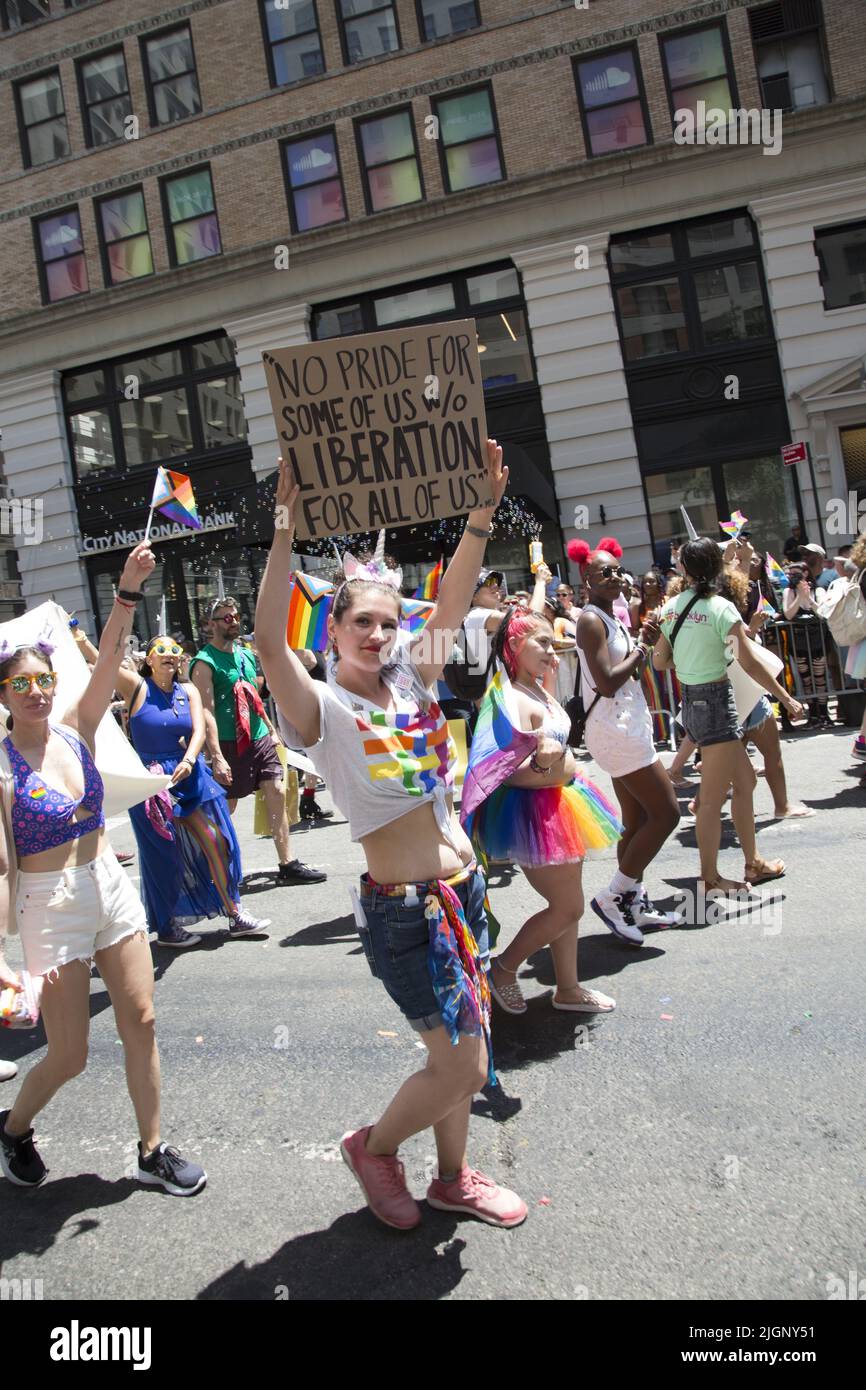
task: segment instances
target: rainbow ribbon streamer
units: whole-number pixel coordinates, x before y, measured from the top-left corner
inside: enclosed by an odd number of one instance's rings
[[[765,564],[765,570],[769,581],[783,588],[788,587],[788,579],[783,569],[770,553],[767,552]]]
[[[151,511],[157,510],[175,522],[193,529],[202,529],[202,523],[198,515],[194,494],[189,476],[158,467],[151,504]]]
[[[443,573],[444,563],[441,557],[434,567],[429,571],[424,580],[414,593],[413,598],[417,600],[422,600],[433,603],[437,599]]]
[[[295,572],[290,588],[289,609],[287,627],[287,646],[296,650],[324,651],[328,643],[327,620],[331,609],[334,586],[329,582],[301,572]]]
[[[721,529],[732,539],[737,539],[743,529],[748,523],[748,519],[738,510],[733,511],[729,521],[720,522]]]

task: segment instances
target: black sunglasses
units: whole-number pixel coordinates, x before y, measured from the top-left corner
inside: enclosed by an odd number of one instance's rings
[[[622,566],[616,567],[607,565],[601,568],[599,572],[600,577],[604,579],[609,579],[615,576],[621,579],[627,573]]]

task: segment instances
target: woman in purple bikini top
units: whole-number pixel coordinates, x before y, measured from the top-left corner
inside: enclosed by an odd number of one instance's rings
[[[82,797],[76,800],[50,786],[27,762],[8,736],[2,741],[13,772],[15,798],[12,810],[12,825],[16,851],[19,858],[58,847],[104,827],[103,798],[103,783],[89,750],[80,736],[60,726],[50,725],[51,731],[59,735],[74,750],[82,765],[85,786]],[[80,807],[91,813],[83,818],[76,818]]]

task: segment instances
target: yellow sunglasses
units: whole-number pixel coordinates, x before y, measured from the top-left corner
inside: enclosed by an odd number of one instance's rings
[[[183,650],[177,643],[166,644],[162,642],[155,642],[148,650],[148,655],[154,653],[161,655],[168,654],[174,656],[178,656],[183,655]]]

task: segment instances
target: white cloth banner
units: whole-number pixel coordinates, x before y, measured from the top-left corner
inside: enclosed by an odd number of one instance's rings
[[[738,718],[741,723],[747,718],[766,691],[743,670],[738,661],[734,660],[728,667],[727,673],[733,689]],[[779,674],[783,668],[783,662],[775,655],[759,644],[751,642],[750,652],[766,672],[778,680]]]
[[[55,724],[63,722],[66,711],[78,700],[88,684],[90,671],[68,627],[69,616],[57,603],[47,602],[16,619],[0,624],[0,636],[14,645],[25,644],[44,638],[55,646],[50,660],[58,675],[51,722]],[[110,712],[100,722],[96,736],[95,761],[105,787],[104,813],[107,818],[121,813],[153,796],[168,785],[170,777],[149,773]],[[0,716],[5,727],[6,708],[0,708]]]

